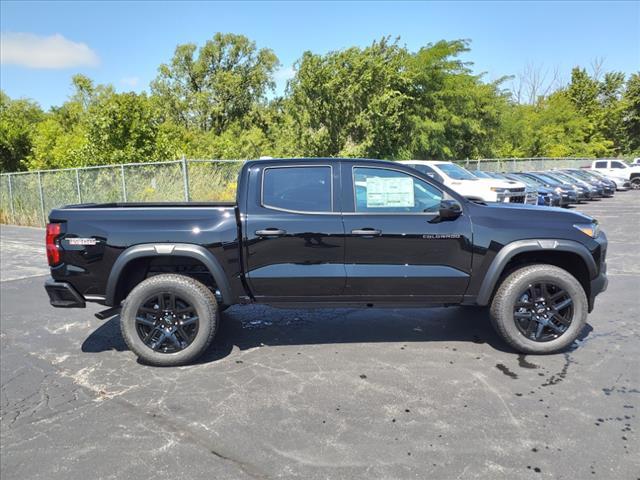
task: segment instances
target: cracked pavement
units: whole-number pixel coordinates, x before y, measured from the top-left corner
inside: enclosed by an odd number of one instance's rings
[[[197,365],[175,368],[156,368],[139,364],[121,339],[117,317],[103,322],[93,317],[99,306],[68,310],[50,308],[43,286],[47,273],[42,229],[1,226],[0,325],[0,471],[3,478],[21,479],[150,478],[232,479],[421,478],[451,479],[494,478],[575,478],[636,479],[640,474],[638,427],[640,384],[638,296],[640,289],[640,192],[620,192],[612,199],[589,203],[576,208],[599,219],[610,240],[608,256],[609,289],[596,300],[596,308],[576,345],[564,354],[525,357],[512,352],[490,328],[486,311],[467,308],[286,310],[261,306],[233,307],[226,312],[213,345]]]

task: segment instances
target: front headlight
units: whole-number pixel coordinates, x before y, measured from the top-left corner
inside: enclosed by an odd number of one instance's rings
[[[490,190],[497,193],[503,193],[507,192],[507,189],[505,188],[495,187],[491,187]]]
[[[574,224],[574,227],[592,238],[596,238],[599,233],[599,226],[598,222],[594,220],[593,223],[585,224]]]
[[[560,187],[557,187],[553,190],[557,193],[561,194],[563,191],[564,190]]]

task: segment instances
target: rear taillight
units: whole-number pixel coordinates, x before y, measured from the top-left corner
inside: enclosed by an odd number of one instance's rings
[[[60,251],[58,246],[56,243],[56,239],[60,236],[61,232],[61,223],[51,223],[47,224],[46,231],[46,250],[48,262],[50,266],[54,266],[60,263]]]

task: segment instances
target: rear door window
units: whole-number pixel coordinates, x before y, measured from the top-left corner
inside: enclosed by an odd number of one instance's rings
[[[295,166],[290,167],[266,167],[263,173],[262,198],[262,207],[288,211],[317,213],[318,212],[332,212],[332,171],[330,166]]]
[[[605,161],[597,161],[595,164],[595,168],[607,168],[607,162]]]

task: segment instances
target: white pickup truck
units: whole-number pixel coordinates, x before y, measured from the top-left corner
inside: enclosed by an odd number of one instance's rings
[[[640,165],[630,165],[621,160],[613,159],[604,159],[600,160],[596,160],[592,162],[591,169],[602,173],[608,176],[618,177],[619,178],[630,181],[632,189],[639,190],[640,188]]]
[[[410,160],[398,162],[408,165],[453,189],[460,194],[469,199],[489,202],[526,203],[526,187],[525,183],[495,179],[480,179],[462,167],[451,162],[439,161]]]

